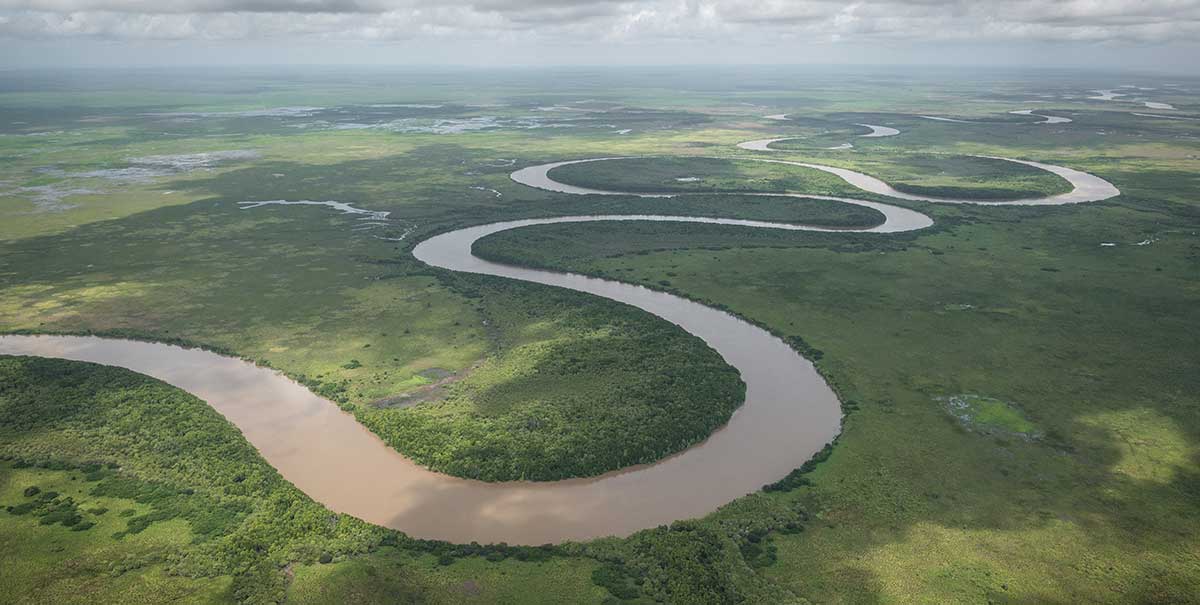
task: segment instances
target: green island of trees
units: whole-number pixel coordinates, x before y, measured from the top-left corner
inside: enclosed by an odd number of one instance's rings
[[[541,286],[536,296],[521,295],[524,285],[497,278],[470,278],[452,282],[464,297],[478,301],[497,347],[494,353],[458,381],[447,384],[441,397],[406,407],[393,407],[389,400],[352,406],[355,415],[388,443],[417,462],[440,472],[483,480],[550,480],[593,475],[659,459],[699,442],[724,423],[745,398],[745,387],[736,371],[700,339],[638,309],[567,290]]]

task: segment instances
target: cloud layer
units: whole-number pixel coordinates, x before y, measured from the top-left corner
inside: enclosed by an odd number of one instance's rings
[[[313,37],[323,39],[387,40],[426,37],[485,39],[590,39],[598,41],[633,40],[642,38],[725,39],[740,36],[799,38],[832,42],[869,39],[936,39],[1166,42],[1200,37],[1200,0],[897,0],[846,2],[819,0],[342,0],[0,0],[0,36],[11,38],[93,37],[114,39],[207,40]]]

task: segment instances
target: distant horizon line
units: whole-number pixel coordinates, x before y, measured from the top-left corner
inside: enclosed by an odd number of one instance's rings
[[[890,69],[901,68],[939,70],[979,69],[993,71],[1031,71],[1048,72],[1063,71],[1109,73],[1166,75],[1200,78],[1200,73],[1181,72],[1166,68],[1123,66],[1036,65],[1019,63],[878,63],[856,62],[831,63],[606,63],[520,63],[512,65],[456,63],[329,63],[213,63],[109,65],[79,64],[12,66],[0,66],[0,73],[91,70],[157,71],[180,70],[328,69],[417,70],[458,70],[481,71],[579,69],[645,70],[662,69],[734,69],[745,68],[776,69],[867,68]]]

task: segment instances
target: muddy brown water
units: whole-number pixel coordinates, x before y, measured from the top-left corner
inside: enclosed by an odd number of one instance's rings
[[[200,397],[229,419],[281,474],[314,499],[330,508],[419,537],[445,540],[536,544],[618,535],[708,513],[727,502],[780,478],[805,461],[840,431],[840,403],[810,363],[778,338],[727,313],[678,297],[638,286],[581,276],[519,268],[485,261],[470,254],[471,245],[480,237],[509,229],[541,224],[606,220],[671,220],[756,226],[756,222],[686,217],[598,216],[516,221],[472,227],[436,236],[418,244],[413,255],[430,264],[459,271],[489,274],[569,288],[638,306],[701,337],[739,371],[747,386],[746,399],[727,424],[698,445],[653,464],[632,467],[593,478],[548,482],[480,483],[426,470],[396,452],[345,412],[273,370],[201,350],[151,343],[76,336],[0,336],[0,353],[59,357],[124,367],[162,380]],[[761,223],[776,228],[801,229],[797,226]]]
[[[415,246],[413,255],[428,264],[456,271],[487,274],[578,290],[642,308],[700,337],[740,372],[747,387],[746,400],[727,424],[701,443],[655,463],[627,468],[593,478],[546,482],[477,482],[433,472],[406,459],[336,406],[275,371],[209,352],[163,344],[76,336],[0,336],[0,353],[64,358],[123,367],[157,378],[202,398],[235,425],[272,466],[305,493],[330,508],[422,538],[462,542],[537,544],[619,535],[677,520],[702,516],[789,473],[835,437],[840,429],[840,403],[812,365],[777,337],[732,315],[679,297],[638,286],[577,275],[521,268],[486,261],[471,255],[471,245],[481,237],[510,229],[557,223],[608,221],[660,221],[723,224],[747,228],[826,230],[807,226],[742,220],[649,215],[564,217],[504,222],[466,228],[432,237]],[[870,206],[885,215],[883,224],[860,231],[882,233],[924,228],[933,223],[926,215],[896,206],[843,198],[827,198]],[[558,184],[545,176],[551,164],[513,173],[545,178],[549,189]],[[569,193],[620,193],[576,190]]]

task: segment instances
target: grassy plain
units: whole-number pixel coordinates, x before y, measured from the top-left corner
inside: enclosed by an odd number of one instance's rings
[[[124,370],[76,362],[0,356],[0,415],[3,434],[0,468],[0,496],[8,512],[0,526],[4,541],[5,588],[1,598],[7,602],[272,602],[283,598],[292,564],[328,562],[364,554],[388,545],[405,550],[411,558],[433,552],[430,547],[319,506],[278,476],[229,423],[200,400],[157,381]]]
[[[600,407],[639,404],[614,395],[613,384],[661,385],[660,366],[612,365],[607,349],[639,350],[655,341],[605,329],[610,325],[640,326],[680,347],[680,360],[704,358],[684,334],[612,304],[427,269],[407,254],[412,243],[440,230],[496,220],[593,212],[658,212],[799,221],[876,221],[878,217],[816,203],[709,194],[658,200],[566,196],[528,189],[507,178],[513,167],[573,158],[638,154],[657,159],[585,165],[597,188],[646,185],[712,192],[703,178],[740,192],[814,188],[876,200],[809,171],[693,157],[763,157],[734,147],[738,141],[798,134],[809,136],[768,157],[850,166],[902,186],[968,189],[969,195],[1003,197],[1060,191],[1063,183],[1039,173],[962,158],[960,154],[1001,155],[1069,165],[1111,179],[1125,194],[1108,202],[1060,208],[975,208],[912,204],[939,222],[928,231],[890,236],[785,233],[703,225],[569,225],[520,230],[481,241],[476,251],[506,260],[593,273],[710,301],[823,352],[817,365],[849,404],[844,432],[828,460],[779,489],[742,498],[708,517],[617,539],[565,545],[541,562],[487,552],[365,540],[319,563],[331,530],[277,527],[285,542],[320,546],[249,553],[236,567],[207,549],[248,531],[236,515],[206,542],[184,517],[153,521],[142,532],[117,538],[122,510],[150,511],[134,499],[96,495],[76,471],[1,466],[0,504],[21,503],[26,482],[108,510],[85,532],[0,512],[0,527],[20,575],[0,601],[37,602],[35,592],[110,600],[250,600],[236,588],[257,577],[268,598],[317,603],[348,593],[366,602],[548,601],[783,602],[1185,602],[1200,591],[1199,487],[1200,293],[1199,124],[1134,116],[1137,106],[1085,100],[1088,90],[1131,79],[1152,87],[1154,76],[1086,74],[874,74],[869,78],[778,69],[708,72],[409,73],[398,79],[348,74],[197,74],[185,87],[158,75],[31,77],[0,92],[0,331],[101,332],[198,343],[270,363],[335,398],[381,433],[398,424],[444,428],[427,418],[478,428],[553,401],[554,415],[572,409],[570,372],[598,377],[588,391]],[[58,455],[119,464],[112,472],[151,480],[190,449],[136,457],[79,443]],[[249,150],[256,156],[121,181],[139,157]],[[1006,403],[990,410],[1029,438],[970,429],[941,400],[964,394]],[[8,454],[42,458],[75,434],[41,424],[2,440]],[[238,208],[237,201],[336,200],[390,214],[379,228],[323,207]],[[538,351],[574,351],[583,364],[544,381],[522,379],[543,366]],[[1009,114],[1036,94],[1051,94],[1044,113],[1072,117],[1071,124],[1043,125]],[[207,407],[182,395],[157,392],[119,405],[179,403],[198,418]],[[23,415],[64,399],[41,378],[22,403]],[[432,460],[464,458],[433,431],[419,430]],[[446,375],[460,379],[418,406],[385,408],[372,403],[429,394]],[[264,482],[308,514],[330,515],[275,478]],[[1197,82],[1160,98],[1195,116]],[[68,400],[120,402],[81,377]],[[859,122],[897,127],[896,137],[859,139]],[[392,535],[342,517],[335,530]],[[248,451],[244,464],[267,478],[274,473]],[[201,472],[212,494],[235,483]],[[980,123],[935,123],[918,115],[946,115]],[[492,455],[523,461],[507,440]],[[180,561],[203,566],[204,573],[178,573]],[[211,424],[204,433],[234,436],[229,426]],[[89,432],[122,425],[95,417]],[[788,123],[760,118],[776,112],[798,116]],[[625,426],[633,434],[654,438],[651,427]]]
[[[534,265],[564,268],[656,286],[669,272],[672,291],[724,306],[785,335],[799,335],[824,353],[818,366],[845,397],[858,403],[830,460],[819,468],[798,501],[816,518],[806,533],[777,538],[778,559],[764,574],[802,596],[817,601],[1184,602],[1200,587],[1193,502],[1198,492],[1197,333],[1197,221],[1185,190],[1160,200],[1161,187],[1150,179],[1119,180],[1127,195],[1112,203],[1046,210],[954,209],[950,228],[887,247],[859,251],[801,234],[773,234],[757,241],[711,230],[662,226],[654,234],[621,228],[558,226],[505,233],[480,243],[476,251]],[[940,398],[975,393],[1019,404],[1024,416],[1000,419],[1034,438],[964,427]]]
[[[621,159],[565,165],[551,170],[549,176],[562,182],[583,187],[621,191],[657,193],[703,192],[708,193],[735,192],[780,192],[799,191],[816,194],[850,194],[858,191],[837,177],[814,169],[759,162],[742,162],[717,158],[649,158]]]
[[[898,190],[907,193],[940,197],[995,200],[1042,197],[1071,191],[1071,184],[1060,177],[1026,165],[986,158],[924,154],[897,155],[883,160],[864,164],[869,173],[885,180]]]

